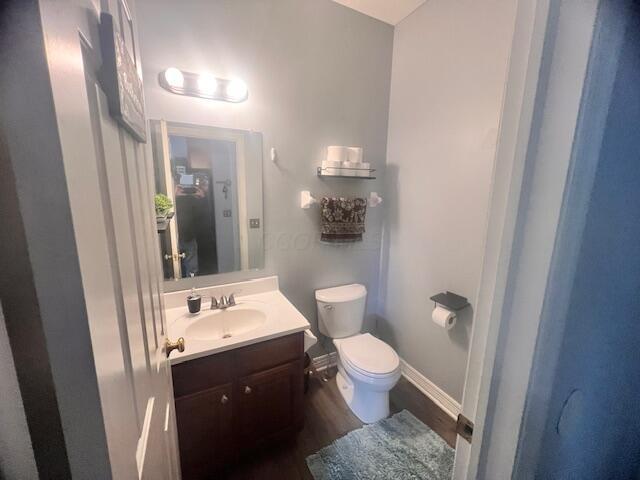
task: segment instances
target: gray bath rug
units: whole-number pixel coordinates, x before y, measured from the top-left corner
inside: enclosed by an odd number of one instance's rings
[[[306,459],[309,469],[316,480],[439,480],[450,480],[453,467],[454,451],[445,441],[408,411],[404,410],[393,416],[349,433]]]

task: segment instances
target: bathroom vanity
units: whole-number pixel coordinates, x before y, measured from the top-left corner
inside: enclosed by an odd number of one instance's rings
[[[249,453],[258,446],[281,439],[297,432],[303,424],[303,333],[295,333],[283,337],[178,364],[173,366],[174,394],[183,479],[202,478],[237,459],[239,455]]]
[[[238,305],[221,311],[209,311],[209,301],[203,301],[203,309],[198,315],[188,314],[185,307],[167,308],[169,338],[185,338],[185,351],[172,353],[171,357],[177,426],[183,479],[187,480],[207,477],[260,447],[295,435],[303,426],[303,373],[305,330],[309,328],[309,323],[277,289],[277,278],[271,278],[207,289],[206,294],[213,296],[237,292]],[[167,295],[168,307],[187,296],[182,292]]]

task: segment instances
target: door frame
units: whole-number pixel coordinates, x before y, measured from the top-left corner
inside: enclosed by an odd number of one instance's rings
[[[474,422],[474,440],[470,444],[458,436],[453,478],[457,480],[483,478],[511,478],[514,468],[534,352],[559,224],[591,44],[599,1],[561,2],[521,0],[518,4],[497,149],[483,265],[462,402],[462,413]]]
[[[525,478],[535,472],[540,453],[543,447],[544,430],[549,422],[550,408],[549,399],[552,393],[566,330],[571,297],[575,281],[588,212],[592,205],[590,201],[602,152],[603,142],[627,27],[632,17],[633,0],[625,0],[617,2],[602,2],[598,8],[583,95],[574,140],[560,218],[549,273],[545,298],[541,313],[537,342],[529,379],[529,392],[522,418],[519,441],[514,466],[514,478]]]
[[[160,133],[160,140],[159,138],[160,147],[159,152],[162,156],[165,185],[164,186],[166,195],[170,200],[174,206],[176,205],[173,180],[171,169],[171,152],[169,140],[169,135],[167,123],[164,119],[158,122]],[[168,227],[170,237],[171,255],[171,259],[174,276],[174,279],[182,278],[181,273],[181,263],[180,254],[178,246],[179,244],[177,224],[177,219],[175,219],[172,225],[171,222]],[[152,131],[155,126],[153,120],[151,126]],[[154,169],[157,167],[154,164]]]

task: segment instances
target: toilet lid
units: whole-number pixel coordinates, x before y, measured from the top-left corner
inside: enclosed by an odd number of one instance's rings
[[[341,359],[360,372],[365,375],[385,375],[393,372],[398,368],[400,363],[398,355],[389,345],[367,333],[344,339],[341,341],[339,346]]]

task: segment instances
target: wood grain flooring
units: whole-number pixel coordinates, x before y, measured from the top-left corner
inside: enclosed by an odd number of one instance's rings
[[[308,392],[305,397],[305,426],[296,439],[252,454],[224,473],[219,478],[234,480],[313,480],[305,461],[307,456],[316,452],[347,433],[363,425],[344,403],[335,382],[335,368],[330,373],[331,380],[325,383],[318,378],[311,378]],[[390,393],[390,406],[393,413],[406,409],[427,425],[453,447],[455,443],[455,421],[403,377]]]

